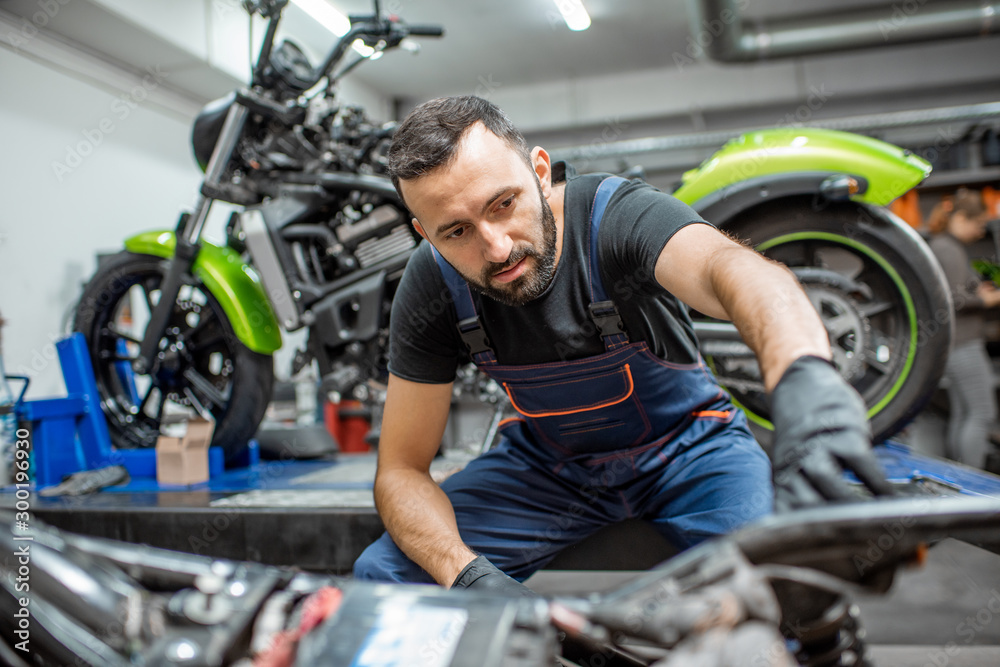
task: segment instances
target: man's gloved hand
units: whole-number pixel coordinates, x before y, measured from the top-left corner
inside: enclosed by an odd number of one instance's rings
[[[776,511],[783,511],[830,501],[848,501],[858,499],[842,476],[844,470],[852,471],[875,495],[893,495],[892,487],[885,478],[871,450],[871,433],[863,400],[841,376],[831,362],[816,356],[803,356],[791,364],[782,376],[771,395],[772,417],[774,428],[774,447],[772,455]]]
[[[481,592],[487,592],[498,593],[514,597],[525,597],[534,598],[539,596],[519,582],[505,574],[481,554],[465,567],[459,574],[452,585],[452,588],[461,588],[474,589]]]

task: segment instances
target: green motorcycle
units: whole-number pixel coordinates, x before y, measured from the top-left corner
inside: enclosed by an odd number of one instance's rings
[[[942,374],[952,334],[952,303],[943,273],[920,235],[884,207],[923,180],[930,172],[930,165],[920,157],[891,144],[851,133],[811,128],[785,128],[748,133],[731,141],[696,169],[687,173],[675,195],[732,235],[745,240],[763,254],[788,266],[798,277],[827,328],[837,367],[865,399],[876,443],[892,435],[912,419],[929,398]],[[747,413],[759,438],[766,441],[771,427],[762,381],[751,351],[741,341],[732,325],[697,318],[695,324],[705,354],[720,381]]]
[[[384,171],[383,149],[392,129],[371,124],[360,110],[336,102],[335,82],[368,56],[397,46],[407,36],[440,36],[440,27],[409,25],[380,14],[352,18],[352,28],[315,68],[292,42],[274,43],[285,0],[256,0],[246,7],[270,20],[250,86],[206,107],[195,123],[192,143],[205,172],[197,208],[181,217],[175,230],[145,232],[127,240],[124,251],[104,262],[88,284],[77,307],[74,326],[87,340],[103,408],[115,447],[151,446],[170,412],[194,412],[217,422],[213,441],[232,460],[255,433],[271,397],[274,353],[282,346],[282,331],[308,330],[306,346],[297,352],[289,374],[315,362],[325,391],[368,402],[376,409],[386,374],[389,306],[403,267],[420,240]],[[689,174],[676,195],[721,227],[789,266],[799,277],[827,325],[840,369],[865,398],[878,439],[892,434],[911,417],[935,387],[949,346],[951,305],[942,274],[919,236],[881,207],[921,181],[930,172],[927,163],[891,145],[856,135],[811,129],[754,132],[734,140]],[[767,428],[767,405],[756,362],[731,325],[699,318],[696,326],[706,354],[724,384],[760,428]],[[243,211],[229,221],[225,245],[211,244],[202,234],[209,211],[216,200],[238,205]],[[373,49],[367,56],[349,57],[356,39]]]

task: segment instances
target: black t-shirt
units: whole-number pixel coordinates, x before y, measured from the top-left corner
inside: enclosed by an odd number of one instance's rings
[[[675,363],[693,363],[697,358],[697,345],[686,306],[655,282],[654,267],[662,249],[675,232],[688,224],[705,222],[694,209],[638,179],[623,184],[611,197],[602,220],[598,241],[600,271],[606,293],[617,305],[631,342],[646,341],[654,355]],[[553,281],[542,295],[524,306],[510,307],[473,292],[479,316],[501,365],[524,365],[576,359],[602,354],[605,348],[587,310],[591,301],[588,277],[590,210],[598,184],[607,174],[576,175],[568,168],[565,193],[563,248]],[[423,241],[409,261],[391,306],[389,371],[403,379],[426,383],[447,383],[454,380],[458,365],[469,358],[456,327],[458,316],[427,242]],[[557,162],[554,172],[558,181],[564,166]]]

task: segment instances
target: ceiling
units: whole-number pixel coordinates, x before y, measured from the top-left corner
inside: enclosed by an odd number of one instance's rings
[[[421,39],[422,51],[416,58],[400,52],[359,72],[359,77],[386,92],[398,96],[422,99],[430,95],[479,86],[481,78],[512,86],[550,82],[675,66],[674,54],[689,47],[691,15],[687,0],[583,0],[593,24],[587,31],[570,32],[558,13],[556,0],[505,0],[501,2],[446,0],[390,0],[382,5],[411,23],[432,23],[444,26],[446,35],[442,40]],[[803,3],[792,0],[740,0],[747,18],[780,17],[802,12]],[[809,0],[808,13],[855,6],[885,6],[884,0]],[[371,0],[331,0],[346,13],[363,13],[371,9]]]
[[[400,15],[406,22],[442,25],[446,31],[443,39],[420,38],[421,52],[417,55],[400,50],[388,54],[379,62],[367,63],[351,75],[389,98],[419,99],[481,86],[483,81],[511,87],[673,67],[692,52],[692,0],[584,0],[593,22],[589,31],[570,32],[557,13],[556,0],[463,1],[459,0],[381,0],[382,12]],[[60,9],[46,22],[42,28],[92,52],[140,69],[149,61],[176,63],[181,58],[170,49],[200,40],[211,41],[201,23],[224,18],[240,28],[247,21],[237,0],[74,0],[51,0]],[[748,22],[764,22],[792,15],[816,15],[835,10],[848,13],[853,9],[884,7],[887,19],[902,6],[928,7],[948,4],[957,0],[918,0],[895,4],[882,0],[736,0]],[[284,31],[316,54],[332,45],[334,37],[292,5],[285,10]],[[208,99],[226,92],[240,80],[206,77],[200,83],[178,84],[197,98]],[[36,0],[0,0],[0,10],[30,21],[42,4]],[[371,13],[373,0],[328,0],[345,14]],[[243,30],[243,39],[233,38],[227,57],[246,62],[249,50]],[[891,77],[896,72],[857,72],[858,77],[877,75]],[[1000,58],[1000,43],[995,36],[986,38]],[[956,62],[956,69],[966,68],[969,63]]]
[[[594,22],[587,32],[570,32],[558,16],[555,0],[382,0],[382,10],[414,23],[444,26],[444,39],[421,39],[417,55],[400,49],[357,69],[349,78],[362,83],[398,114],[425,99],[446,94],[477,94],[494,97],[534,141],[570,146],[587,143],[614,124],[614,140],[781,124],[809,105],[809,120],[1000,101],[1000,37],[995,34],[895,46],[889,41],[872,48],[746,64],[712,63],[693,44],[697,35],[708,36],[706,25],[692,32],[693,0],[583,0]],[[147,67],[162,66],[171,72],[165,86],[190,102],[190,109],[222,95],[246,80],[249,46],[247,20],[237,0],[51,0],[60,6],[55,16],[47,18],[42,32],[82,53],[141,74]],[[735,0],[748,25],[762,25],[784,17],[881,9],[889,22],[904,22],[930,7],[970,5],[962,0],[809,0]],[[315,58],[333,43],[333,36],[294,6],[286,8],[283,32],[302,44]],[[39,0],[0,0],[0,16],[38,22]],[[346,14],[371,13],[371,0],[329,0]],[[695,151],[678,163],[697,163],[704,151]],[[940,125],[925,128],[925,141],[943,131]],[[811,107],[817,91],[826,91],[822,106]],[[263,27],[258,23],[252,34],[259,41]]]
[[[439,40],[421,39],[421,54],[395,53],[359,72],[360,78],[399,97],[421,98],[429,94],[479,86],[482,79],[512,86],[656,68],[669,64],[676,44],[683,44],[688,31],[685,0],[587,0],[585,4],[592,19],[592,28],[581,32],[570,31],[561,19],[554,0],[505,0],[501,2],[457,2],[453,0],[398,0],[386,5],[410,23],[435,23],[445,27],[445,37]],[[337,0],[348,12],[359,13],[372,6],[364,0]]]

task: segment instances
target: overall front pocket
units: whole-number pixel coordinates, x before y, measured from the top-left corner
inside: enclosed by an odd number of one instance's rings
[[[556,380],[536,382],[504,382],[503,385],[514,408],[527,419],[529,427],[550,443],[558,448],[575,453],[605,452],[630,447],[642,443],[649,433],[650,423],[636,395],[634,383],[629,363],[621,367]]]

